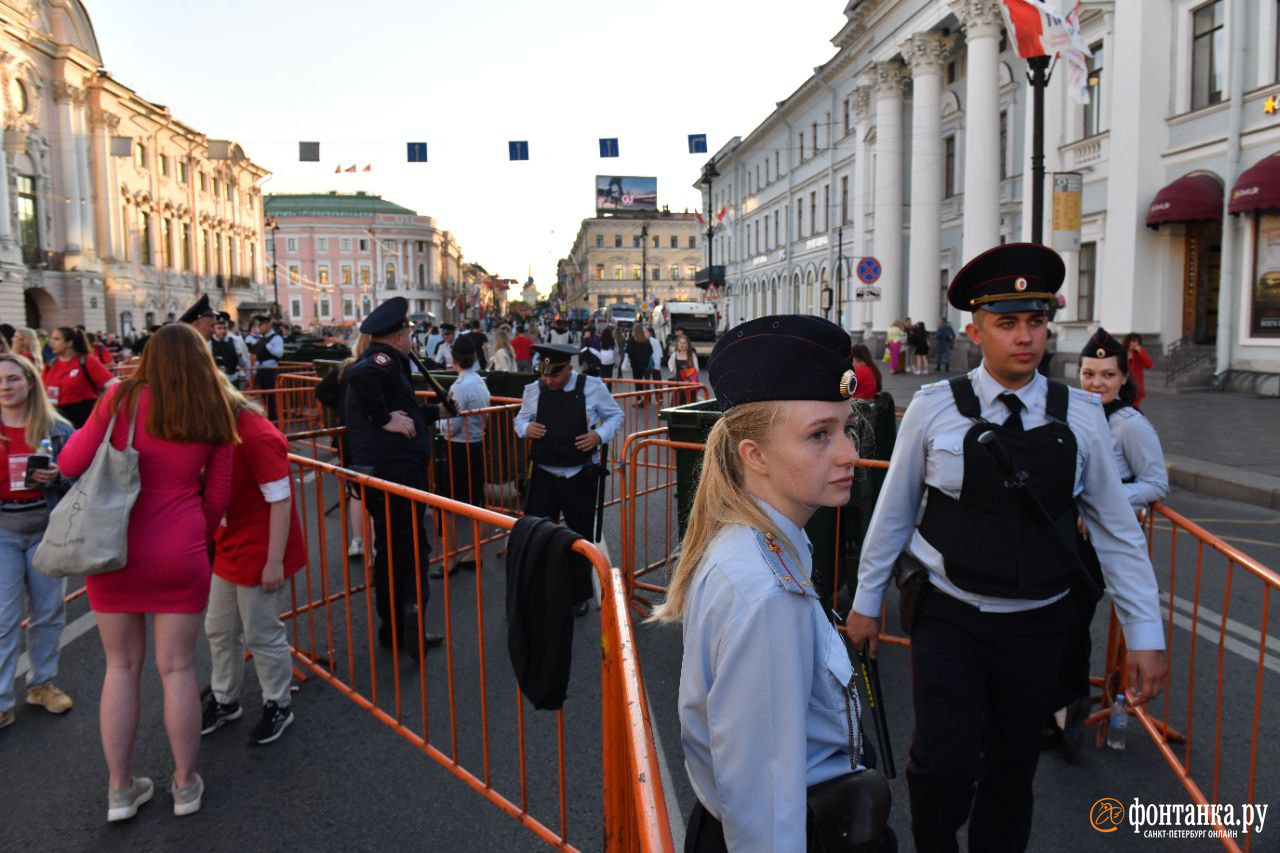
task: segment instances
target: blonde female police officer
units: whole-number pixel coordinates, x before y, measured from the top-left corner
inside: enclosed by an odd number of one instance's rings
[[[858,695],[851,690],[852,667],[846,649],[812,583],[811,547],[803,527],[818,507],[846,504],[858,456],[850,431],[853,417],[849,400],[855,388],[848,336],[831,322],[808,316],[769,316],[750,321],[730,330],[712,352],[709,365],[711,384],[723,412],[708,436],[700,482],[667,598],[654,613],[655,620],[683,620],[684,648],[679,696],[679,716],[687,771],[698,802],[690,818],[685,850],[798,851],[806,849],[806,788],[863,770]]]
[[[929,572],[910,633],[915,726],[907,771],[915,848],[923,853],[957,850],[956,833],[968,818],[969,850],[1023,850],[1031,830],[1032,790],[1043,722],[1050,714],[1064,642],[1077,616],[1066,595],[1081,568],[1075,549],[1077,506],[1082,510],[1129,644],[1129,699],[1140,704],[1159,694],[1166,672],[1157,588],[1144,540],[1117,473],[1111,437],[1097,396],[1046,379],[1035,371],[1046,346],[1046,328],[1065,272],[1061,258],[1049,248],[1033,244],[1004,244],[974,258],[954,279],[947,294],[950,305],[974,315],[965,332],[983,352],[982,364],[967,375],[921,388],[907,409],[861,557],[857,590],[848,622],[851,642],[875,650],[884,591],[899,555]],[[1018,470],[1030,475],[1025,488],[1008,489]],[[922,499],[926,509],[917,528]]]

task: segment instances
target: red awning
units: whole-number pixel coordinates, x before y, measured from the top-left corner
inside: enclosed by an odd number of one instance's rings
[[[1280,152],[1267,157],[1242,173],[1231,194],[1229,213],[1236,214],[1253,210],[1268,208],[1280,208]]]
[[[1201,173],[1182,177],[1167,185],[1158,192],[1148,209],[1145,225],[1155,228],[1162,224],[1177,222],[1216,221],[1222,219],[1223,185],[1213,176]]]

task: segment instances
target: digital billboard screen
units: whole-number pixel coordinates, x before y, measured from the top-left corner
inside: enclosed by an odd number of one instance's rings
[[[657,177],[615,176],[596,176],[596,208],[598,213],[609,212],[655,212],[657,208]]]

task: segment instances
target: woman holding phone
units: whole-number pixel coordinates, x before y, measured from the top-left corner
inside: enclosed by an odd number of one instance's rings
[[[0,354],[0,475],[0,558],[0,730],[16,722],[14,683],[19,652],[24,591],[29,600],[28,646],[31,666],[26,683],[26,704],[44,707],[50,713],[61,714],[72,708],[72,700],[52,682],[58,668],[60,639],[65,622],[65,580],[48,577],[36,571],[31,562],[48,522],[49,512],[61,493],[56,454],[73,429],[50,405],[32,362],[17,354]]]

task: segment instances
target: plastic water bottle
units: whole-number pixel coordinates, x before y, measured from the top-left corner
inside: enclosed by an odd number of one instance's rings
[[[51,458],[52,456],[52,447],[50,439],[46,438],[41,440],[39,445],[38,454],[47,456]]]
[[[1125,708],[1125,695],[1117,694],[1111,707],[1107,739],[1107,748],[1123,751],[1126,747],[1126,729],[1128,721],[1128,715]]]

